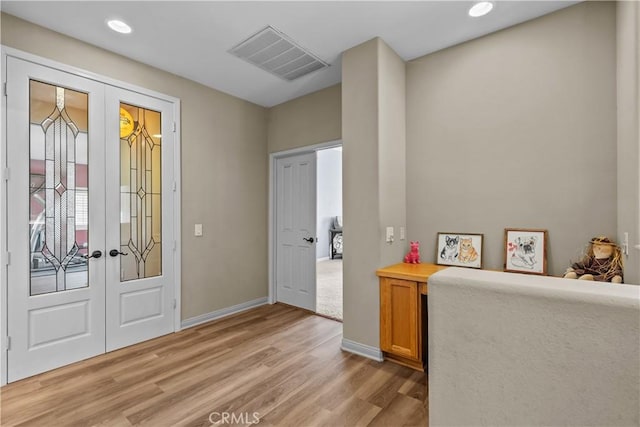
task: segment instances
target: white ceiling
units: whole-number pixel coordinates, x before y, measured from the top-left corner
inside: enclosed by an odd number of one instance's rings
[[[103,48],[184,77],[260,105],[268,107],[341,82],[341,52],[377,36],[390,45],[403,59],[408,60],[529,20],[573,4],[578,1],[498,1],[490,14],[480,18],[470,18],[467,13],[472,1],[288,1],[282,2],[258,1],[0,1],[2,11]],[[332,66],[291,82],[284,81],[228,53],[229,49],[267,25],[273,26]],[[122,19],[133,27],[134,32],[126,36],[109,30],[104,21],[114,18]]]

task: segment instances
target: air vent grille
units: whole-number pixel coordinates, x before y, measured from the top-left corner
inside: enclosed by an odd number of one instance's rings
[[[228,52],[271,73],[286,80],[291,81],[318,70],[330,66],[310,52],[303,49],[284,34],[269,26],[237,45]]]

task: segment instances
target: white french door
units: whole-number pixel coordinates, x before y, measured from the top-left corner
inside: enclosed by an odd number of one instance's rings
[[[172,103],[121,89],[109,87],[106,94],[106,141],[107,178],[106,183],[106,246],[107,250],[106,283],[106,350],[109,351],[172,332],[174,331],[174,310],[173,217],[173,160],[170,149],[174,144]],[[127,128],[127,121],[135,125]]]
[[[10,264],[7,268],[8,330],[11,341],[8,353],[8,380],[13,381],[104,352],[105,332],[105,262],[97,254],[105,247],[104,162],[104,120],[100,113],[104,108],[104,86],[95,82],[12,58],[7,58],[7,162],[10,172],[7,188],[7,247],[11,254]],[[75,208],[84,200],[84,211]],[[95,251],[97,256],[88,259],[84,258]]]
[[[171,151],[174,144],[172,103],[116,88],[96,81],[7,56],[7,163],[10,171],[7,186],[7,247],[11,257],[7,270],[7,327],[10,346],[7,352],[8,378],[10,382],[144,340],[174,331],[174,311],[173,204],[173,165]]]
[[[276,162],[275,190],[276,194],[276,299],[275,300],[316,312],[316,249],[314,244],[316,236],[316,152],[279,158]]]

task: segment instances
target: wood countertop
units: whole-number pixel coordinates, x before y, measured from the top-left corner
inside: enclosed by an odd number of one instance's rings
[[[430,276],[438,271],[448,268],[448,266],[425,263],[417,264],[400,263],[378,269],[376,272],[377,277],[386,277],[404,280],[416,281],[417,282],[426,283],[429,277]]]

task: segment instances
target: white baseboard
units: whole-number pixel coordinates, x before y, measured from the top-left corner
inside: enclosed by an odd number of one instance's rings
[[[356,354],[379,362],[383,362],[383,356],[381,350],[378,348],[370,346],[346,339],[343,338],[341,346],[342,350]]]
[[[229,307],[221,309],[184,320],[181,323],[181,329],[189,328],[200,324],[225,317],[267,304],[267,296],[249,301]]]

